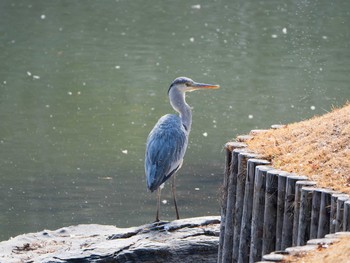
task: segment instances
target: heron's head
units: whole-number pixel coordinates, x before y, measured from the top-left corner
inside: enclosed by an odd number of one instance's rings
[[[201,89],[216,89],[220,87],[219,85],[208,84],[202,83],[198,83],[189,78],[185,77],[178,77],[172,82],[169,88],[168,93],[169,93],[171,89],[176,89],[183,92],[188,92]]]

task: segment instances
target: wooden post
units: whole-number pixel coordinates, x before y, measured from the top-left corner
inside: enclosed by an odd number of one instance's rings
[[[349,197],[349,195],[341,193],[333,193],[331,197],[331,202],[330,219],[330,233],[335,233],[335,227],[337,223],[336,221],[337,207],[337,201],[338,197],[343,196]]]
[[[233,218],[235,209],[236,197],[237,171],[238,173],[238,157],[239,153],[244,151],[244,149],[235,149],[232,153],[231,169],[230,167],[231,174],[229,178],[228,186],[227,191],[228,191],[227,196],[227,200],[226,215],[224,235],[222,251],[222,262],[231,262],[232,260],[233,233],[234,229]]]
[[[326,237],[327,238],[350,238],[350,232],[336,232],[338,233],[331,234],[327,234]]]
[[[247,175],[245,184],[244,199],[242,216],[240,238],[239,247],[238,262],[248,262],[249,256],[249,248],[251,237],[252,211],[253,203],[254,187],[254,183],[256,175],[256,167],[259,165],[266,165],[270,163],[266,160],[258,159],[249,159],[247,165]]]
[[[278,184],[278,176],[281,171],[277,170],[268,170],[266,176],[266,188],[265,199],[264,218],[263,241],[262,251],[262,255],[265,255],[271,252],[276,250],[275,243],[276,245],[276,230],[277,208]]]
[[[335,231],[338,232],[343,230],[344,216],[344,206],[345,202],[349,200],[349,198],[345,196],[346,197],[342,196],[337,198],[337,209],[336,218]]]
[[[286,127],[286,125],[280,124],[275,124],[270,126],[272,127],[270,128],[275,129],[279,129],[285,127]]]
[[[314,192],[313,190],[312,203],[311,219],[310,232],[310,239],[314,239],[317,238],[318,226],[319,222],[320,210],[321,197],[322,189],[317,188]]]
[[[293,235],[292,246],[297,246],[297,240],[299,224],[299,218],[300,206],[301,192],[301,188],[304,186],[312,186],[316,185],[316,182],[312,181],[304,180],[300,181],[297,181],[295,187],[295,193],[294,210],[293,229]]]
[[[228,185],[229,179],[231,175],[231,169],[232,151],[229,147],[227,143],[225,146],[225,167],[223,185],[221,191],[221,212],[220,233],[219,239],[218,254],[218,263],[221,263],[223,246],[224,242],[225,224],[226,220],[227,200],[228,192],[227,194],[228,189]]]
[[[278,187],[277,206],[277,210],[276,231],[276,251],[281,250],[282,238],[283,221],[284,209],[285,200],[286,180],[288,175],[289,174],[285,172],[281,172],[278,177]]]
[[[295,186],[297,181],[307,180],[308,178],[305,176],[300,176],[294,175],[290,174],[292,175],[287,176],[286,184],[285,201],[284,209],[283,222],[282,234],[281,249],[284,249],[288,247],[292,246],[293,230],[294,210],[295,190]]]
[[[312,207],[312,200],[313,192],[317,189],[313,187],[302,187],[301,191],[300,202],[299,220],[299,224],[297,240],[297,244],[298,246],[302,246],[306,244],[306,243],[310,238],[311,213]]]
[[[264,133],[268,131],[267,129],[254,129],[250,131],[249,134],[249,135],[254,136],[259,134]]]
[[[350,201],[346,201],[344,204],[344,208],[343,221],[343,231],[350,231]]]
[[[234,212],[234,233],[233,238],[232,261],[234,262],[238,262],[240,237],[242,217],[244,200],[245,184],[246,180],[247,168],[247,160],[258,157],[258,155],[250,153],[240,153],[238,156],[238,168],[237,177],[236,196],[236,200]]]
[[[236,137],[236,140],[239,142],[245,142],[253,138],[253,136],[249,135],[240,135]]]
[[[234,226],[233,221],[236,192],[236,187],[238,167],[238,157],[239,153],[245,151],[243,148],[238,147],[235,149],[232,148],[232,152],[226,157],[231,159],[226,162],[227,167],[226,170],[229,174],[226,184],[226,194],[224,192],[224,196],[226,195],[226,198],[224,198],[222,207],[225,211],[225,215],[224,220],[221,221],[220,230],[219,252],[218,255],[218,262],[232,262],[232,254],[233,238]],[[224,189],[225,187],[225,180],[224,182]],[[235,146],[241,145],[240,143]]]
[[[330,220],[331,200],[331,196],[334,191],[326,189],[323,189],[321,193],[321,197],[320,208],[318,227],[317,238],[323,238],[325,235],[330,233],[330,224],[331,218]]]
[[[305,246],[290,247],[285,250],[285,254],[286,253],[289,255],[302,255],[312,251],[316,251],[319,246],[317,245],[303,245]],[[302,262],[302,259],[301,260]]]
[[[307,245],[314,245],[319,246],[320,244],[325,245],[331,245],[337,242],[338,241],[340,240],[336,238],[329,238],[327,233],[327,237],[316,239],[312,239],[307,242]]]
[[[267,171],[273,169],[268,166],[260,166],[262,165],[256,167],[254,185],[253,204],[252,209],[251,230],[250,251],[249,258],[249,262],[253,263],[261,259],[263,255],[262,254],[263,233],[264,225],[265,196],[266,184],[266,177]],[[266,161],[265,165],[270,163]]]
[[[272,253],[270,254],[264,255],[262,259],[263,261],[272,262],[282,262],[284,261],[286,256],[281,254],[276,254]]]

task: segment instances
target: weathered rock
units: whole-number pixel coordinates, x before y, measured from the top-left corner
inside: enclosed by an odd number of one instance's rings
[[[114,226],[98,225],[93,224],[72,226],[52,231],[47,230],[40,232],[21,235],[6,241],[0,242],[0,262],[14,263],[21,262],[41,262],[46,263],[79,262],[165,262],[169,263],[176,262],[215,262],[217,257],[220,221],[220,217],[198,217],[172,221],[149,224],[137,227],[125,228],[118,228]]]

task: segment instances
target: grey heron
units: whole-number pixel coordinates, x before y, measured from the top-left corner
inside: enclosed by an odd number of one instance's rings
[[[168,92],[170,103],[173,108],[180,115],[172,114],[168,114],[161,117],[149,134],[147,140],[145,158],[145,170],[148,189],[152,192],[157,190],[157,203],[156,222],[159,222],[159,214],[161,189],[166,180],[172,177],[172,191],[177,220],[179,216],[176,200],[175,174],[181,167],[188,143],[188,139],[191,128],[192,120],[192,112],[190,106],[186,103],[185,96],[186,92],[202,89],[216,89],[220,86],[195,82],[191,79],[186,77],[178,77],[170,85]]]

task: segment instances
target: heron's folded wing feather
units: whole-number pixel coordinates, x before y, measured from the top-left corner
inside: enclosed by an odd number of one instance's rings
[[[178,116],[169,114],[162,117],[153,129],[150,134],[147,141],[145,166],[148,188],[152,191],[156,190],[164,182],[179,168],[185,153],[187,146],[187,135]]]

